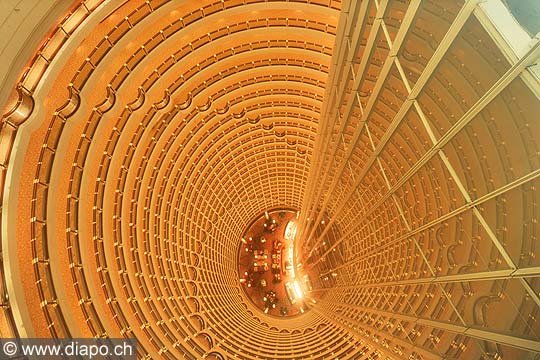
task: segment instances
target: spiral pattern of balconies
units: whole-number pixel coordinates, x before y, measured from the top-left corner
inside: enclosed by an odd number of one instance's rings
[[[498,355],[514,359],[540,351],[538,235],[539,167],[538,133],[539,84],[531,67],[539,58],[538,41],[519,56],[507,49],[478,1],[360,1],[314,0],[296,1],[216,0],[200,1],[131,0],[127,2],[78,0],[51,31],[19,80],[17,90],[9,100],[1,128],[3,197],[2,218],[2,335],[30,337],[137,337],[139,358],[279,359],[478,358]],[[242,293],[237,272],[237,248],[247,225],[258,215],[271,208],[300,208],[297,262],[319,276],[307,296],[312,310],[300,316],[281,319],[265,315]]]

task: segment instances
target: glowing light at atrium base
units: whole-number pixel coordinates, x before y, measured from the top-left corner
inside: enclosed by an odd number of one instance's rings
[[[238,261],[239,265],[238,272],[240,276],[239,281],[244,292],[254,305],[260,309],[265,314],[283,319],[305,313],[304,292],[298,279],[294,264],[294,242],[296,230],[295,213],[289,210],[274,209],[266,211],[251,223],[241,239],[238,252]]]

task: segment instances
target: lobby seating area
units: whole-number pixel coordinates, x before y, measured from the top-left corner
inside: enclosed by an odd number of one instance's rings
[[[239,252],[239,277],[246,295],[260,309],[267,314],[280,317],[293,316],[303,313],[306,309],[303,301],[297,300],[286,290],[286,284],[294,280],[294,273],[287,259],[290,243],[285,238],[285,230],[288,223],[296,218],[296,211],[290,210],[275,210],[260,215],[247,229],[242,240]]]

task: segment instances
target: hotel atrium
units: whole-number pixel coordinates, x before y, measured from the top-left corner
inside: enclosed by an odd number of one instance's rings
[[[540,2],[529,0],[53,0],[0,0],[0,105],[3,111],[0,126],[0,338],[136,338],[138,359],[540,359]]]

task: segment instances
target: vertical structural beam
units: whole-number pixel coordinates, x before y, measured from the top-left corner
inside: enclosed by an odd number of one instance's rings
[[[358,187],[378,157],[412,105],[416,103],[416,99],[423,89],[452,44],[459,34],[464,25],[469,18],[478,2],[478,0],[474,0],[466,3],[457,15],[450,27],[420,76],[415,85],[410,91],[409,95],[396,114],[390,126],[381,139],[379,144],[373,153],[367,161],[362,171],[349,192],[344,198],[332,219],[328,222],[319,239],[325,235],[327,230],[336,220],[344,209]],[[353,150],[356,143],[352,143],[349,148],[349,152]],[[389,55],[393,53],[397,54],[397,51],[392,51]],[[363,121],[367,120],[367,115]]]
[[[495,98],[514,80],[529,66],[537,61],[540,56],[540,40],[537,40],[531,47],[527,54],[518,61],[470,108],[442,137],[438,139],[428,151],[411,168],[406,174],[391,187],[387,193],[361,216],[367,217],[385,202],[389,198],[424,165],[440,152],[443,147],[447,144],[468,124]],[[352,227],[342,238],[338,239],[333,246],[337,246],[340,242],[354,230]],[[496,244],[497,248],[505,249],[500,243]],[[460,189],[464,189],[462,184]],[[508,256],[505,260],[509,260]]]
[[[347,1],[342,8],[334,47],[335,51],[332,60],[332,64],[329,76],[329,84],[326,91],[322,107],[314,153],[306,187],[305,195],[299,221],[301,225],[298,230],[298,237],[301,237],[308,217],[311,210],[317,203],[312,200],[314,199],[321,168],[326,166],[325,158],[331,137],[331,130],[334,125],[335,118],[332,117],[336,106],[336,102],[343,90],[338,88],[340,81],[345,85],[346,81],[341,81],[343,75],[342,71],[347,68],[344,65],[345,61],[352,62],[352,58],[359,46],[360,40],[360,36],[352,38],[352,43],[350,37],[352,27],[356,26],[355,34],[360,34],[365,27],[369,6],[372,0],[366,0],[361,2],[359,9],[358,6],[358,1]],[[347,48],[348,52],[347,60],[344,59]],[[355,18],[359,23],[354,22]]]
[[[369,343],[373,347],[381,352],[382,354],[392,358],[393,354],[387,352],[388,350],[356,330],[346,323],[354,324],[362,328],[366,327],[364,324],[352,319],[343,316],[327,308],[322,308],[320,304],[316,304],[310,308],[329,322],[337,326],[341,327],[345,326],[352,332],[360,338]],[[438,360],[443,358],[438,355],[430,352],[413,344],[409,343],[402,339],[388,335],[389,339],[394,342],[405,348],[410,356],[414,351],[428,359]]]
[[[386,59],[380,74],[378,78],[360,121],[360,126],[356,129],[350,144],[348,144],[345,157],[341,162],[333,178],[329,188],[325,193],[319,195],[323,198],[323,203],[315,221],[315,225],[311,230],[306,239],[308,246],[314,233],[316,224],[320,222],[330,199],[354,151],[356,145],[362,133],[364,125],[371,114],[380,93],[384,87],[390,73],[391,68],[398,53],[405,42],[421,2],[416,0],[411,2],[408,8],[395,40],[394,44],[389,43],[390,52]],[[379,34],[379,30],[384,23],[383,19],[386,9],[386,2],[377,10],[377,17],[371,31],[363,58],[357,73],[353,90],[356,94],[366,75],[366,70],[373,51],[376,46],[375,44]],[[347,106],[344,116],[347,122],[350,118],[356,97],[350,97]],[[322,185],[325,183],[329,172],[326,172],[323,177]],[[336,155],[338,147],[337,141],[333,153],[333,157]],[[319,196],[315,200],[319,203]]]

